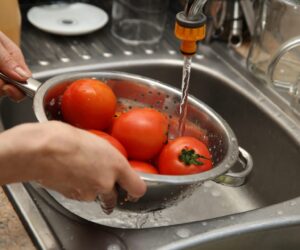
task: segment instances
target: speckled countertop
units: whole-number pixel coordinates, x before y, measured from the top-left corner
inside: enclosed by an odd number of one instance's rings
[[[19,218],[1,187],[0,188],[0,250],[34,250],[36,249],[33,244],[30,238],[21,222]]]

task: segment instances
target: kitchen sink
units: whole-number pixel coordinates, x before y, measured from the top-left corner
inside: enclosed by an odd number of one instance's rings
[[[29,193],[38,209],[58,246],[65,249],[219,249],[290,249],[299,249],[300,241],[298,234],[300,227],[300,139],[300,128],[299,121],[287,111],[287,107],[272,90],[249,74],[243,65],[238,63],[240,59],[237,55],[233,55],[216,45],[212,47],[201,46],[198,54],[194,57],[189,93],[207,104],[226,120],[237,136],[239,144],[252,155],[254,163],[253,170],[245,185],[238,187],[228,187],[209,181],[205,183],[191,196],[176,206],[145,216],[137,216],[133,229],[115,228],[106,223],[110,217],[105,217],[99,224],[88,222],[70,213],[58,204],[48,193],[33,185],[25,184],[22,190]],[[146,76],[179,88],[181,87],[182,60],[180,55],[164,57],[154,55],[147,58],[138,58],[111,60],[103,63],[40,71],[33,75],[43,81],[57,74],[81,71],[121,71]],[[1,106],[1,116],[3,128],[7,129],[22,123],[36,121],[32,108],[32,101],[28,99],[21,103],[17,104],[3,98]],[[22,218],[22,203],[16,200],[18,187],[13,185],[8,185],[6,189]],[[34,224],[29,219],[30,229],[34,228]]]

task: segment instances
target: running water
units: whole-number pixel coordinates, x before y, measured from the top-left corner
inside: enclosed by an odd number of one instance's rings
[[[184,136],[186,118],[187,116],[188,93],[189,89],[189,85],[191,70],[192,60],[192,56],[184,56],[183,74],[182,79],[182,84],[181,89],[182,91],[180,104],[179,115],[179,136]]]

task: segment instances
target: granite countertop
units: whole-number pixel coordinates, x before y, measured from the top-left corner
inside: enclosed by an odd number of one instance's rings
[[[12,206],[6,195],[0,186],[0,250],[21,250],[19,249],[26,250],[34,250],[36,249],[33,244],[29,236],[19,218]]]

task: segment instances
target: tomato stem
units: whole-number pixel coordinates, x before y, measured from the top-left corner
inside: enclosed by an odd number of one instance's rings
[[[209,160],[208,158],[202,155],[196,153],[194,149],[183,149],[182,148],[181,153],[179,156],[179,160],[185,164],[187,166],[193,165],[202,166],[204,163],[201,161],[199,161],[199,158],[201,158]]]

